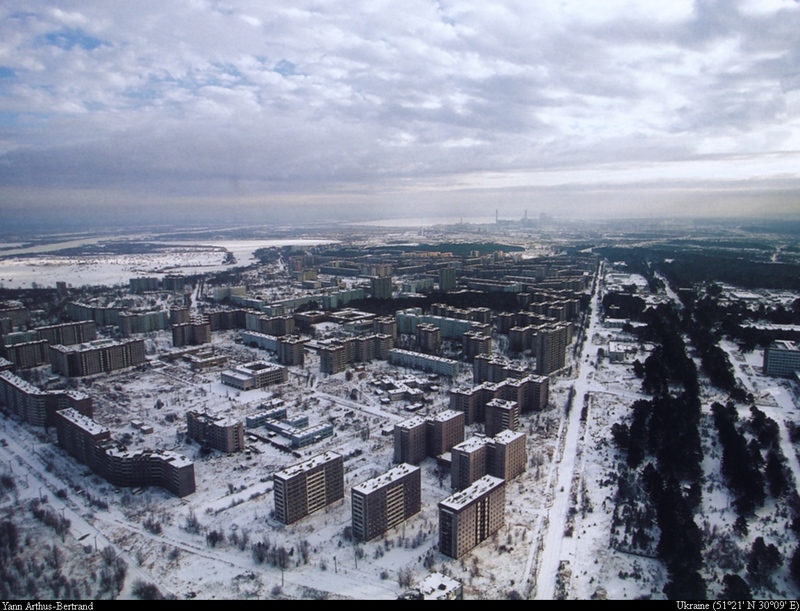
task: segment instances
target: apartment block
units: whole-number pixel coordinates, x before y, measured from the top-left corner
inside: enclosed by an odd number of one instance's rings
[[[35,330],[38,334],[38,339],[45,340],[51,345],[59,344],[64,345],[70,345],[93,341],[97,339],[96,324],[92,321],[78,321],[80,322],[67,323],[36,328]]]
[[[490,537],[505,525],[505,481],[488,475],[481,478],[465,489],[447,498],[439,503],[439,551],[453,558],[458,559],[481,542]]]
[[[526,436],[524,432],[515,432],[505,429],[493,437],[487,445],[488,452],[487,459],[487,474],[509,481],[525,472],[527,465]]]
[[[456,269],[452,267],[446,267],[438,269],[438,274],[439,290],[443,292],[453,290],[456,286]]]
[[[506,429],[516,431],[518,427],[520,411],[519,406],[515,401],[510,401],[496,398],[488,402],[485,407],[485,434],[491,437]]]
[[[440,350],[442,341],[441,330],[436,325],[424,323],[416,326],[416,338],[417,344],[422,352],[430,354],[434,354]]]
[[[491,353],[492,347],[492,340],[490,335],[474,331],[468,331],[462,337],[462,350],[465,356],[468,360],[472,360],[480,355],[487,355]]]
[[[45,391],[38,388],[18,377],[9,371],[0,371],[0,403],[27,423],[37,426],[51,426],[55,424],[55,414],[58,410],[71,408],[87,417],[92,417],[92,400],[90,396],[76,391]]]
[[[304,363],[304,351],[305,341],[299,336],[291,336],[278,337],[278,360],[282,365],[289,366],[302,366]]]
[[[373,321],[373,333],[380,334],[389,335],[393,340],[397,338],[397,323],[394,317],[389,316],[375,318]]]
[[[421,507],[421,485],[420,468],[405,463],[391,469],[382,475],[351,488],[353,533],[355,538],[362,541],[369,541],[391,529],[419,512]]]
[[[784,340],[776,340],[764,350],[763,365],[763,374],[772,376],[790,377],[800,370],[800,348],[795,342]]]
[[[187,418],[188,436],[205,446],[227,453],[242,451],[245,447],[244,430],[243,424],[231,418],[221,417],[195,411],[188,411],[186,414]]]
[[[193,463],[185,457],[174,452],[141,450],[132,451],[113,442],[107,429],[89,418],[72,409],[63,409],[56,413],[56,424],[59,445],[71,455],[116,486],[133,487],[157,485],[181,497],[196,492]]]
[[[393,285],[391,276],[375,276],[370,279],[371,285],[371,297],[374,299],[379,299],[384,300],[392,298],[392,293]]]
[[[456,490],[463,490],[488,473],[487,469],[488,463],[487,459],[488,453],[487,438],[483,436],[470,438],[455,446],[451,450],[451,487]]]
[[[427,455],[433,457],[438,456],[448,451],[454,446],[464,441],[465,421],[465,413],[452,410],[446,410],[426,419],[426,441]]]
[[[388,362],[395,365],[428,371],[453,378],[459,374],[459,362],[454,360],[400,349],[391,349],[388,353]]]
[[[42,366],[49,363],[49,345],[46,340],[42,339],[41,340],[29,341],[4,346],[4,357],[14,364],[15,369],[24,369]],[[3,337],[9,339],[9,334]]]
[[[319,347],[318,351],[320,358],[320,369],[321,373],[334,374],[344,371],[347,367],[347,362],[344,345],[337,343],[324,345]]]
[[[118,316],[120,333],[124,336],[129,336],[135,333],[145,333],[162,330],[169,328],[170,322],[169,312],[166,310],[143,312],[119,312]]]
[[[146,363],[144,340],[129,340],[120,342],[104,339],[73,346],[54,345],[49,347],[50,362],[53,373],[69,377],[79,377],[103,373],[140,365]]]
[[[334,452],[327,452],[311,459],[275,473],[273,479],[275,510],[275,517],[284,524],[290,524],[327,506],[344,497],[344,461],[343,456]]]
[[[189,323],[172,324],[173,347],[179,347],[189,345],[199,345],[207,343],[211,341],[211,325],[208,317],[191,317]]]
[[[420,416],[416,416],[394,425],[394,462],[399,463],[407,463],[413,465],[418,465],[426,456],[427,443],[426,432],[426,424],[425,419]]]

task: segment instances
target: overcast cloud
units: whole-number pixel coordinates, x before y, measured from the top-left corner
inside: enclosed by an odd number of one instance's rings
[[[461,2],[417,0],[391,1],[138,1],[134,2],[5,0],[0,5],[0,210],[6,219],[36,211],[102,211],[109,220],[126,209],[233,210],[327,210],[332,217],[420,214],[517,214],[522,210],[568,215],[655,216],[663,214],[798,214],[800,207],[800,6],[795,0],[674,0],[660,4],[649,0]]]

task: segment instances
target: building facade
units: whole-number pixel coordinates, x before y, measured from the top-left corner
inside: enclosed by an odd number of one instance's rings
[[[502,528],[505,523],[505,481],[488,475],[481,478],[470,486],[440,502],[438,506],[439,512],[439,551],[453,558],[457,559]]]
[[[119,342],[111,340],[99,340],[75,346],[54,345],[49,347],[50,363],[54,373],[69,377],[79,377],[103,373],[140,365],[146,363],[144,340],[139,339]]]
[[[777,340],[764,350],[763,365],[763,374],[771,376],[789,377],[800,370],[800,348],[795,342],[784,340]]]
[[[420,468],[405,463],[391,469],[382,475],[367,481],[352,488],[352,517],[353,535],[357,540],[368,541],[386,532],[419,512],[421,507],[421,485]]]
[[[344,497],[344,464],[343,456],[334,452],[327,452],[311,459],[275,473],[273,479],[275,518],[284,524],[291,524],[319,510]]]
[[[186,414],[187,418],[188,436],[205,446],[227,453],[243,451],[245,447],[244,430],[243,423],[230,418],[213,416],[209,414],[189,410]]]

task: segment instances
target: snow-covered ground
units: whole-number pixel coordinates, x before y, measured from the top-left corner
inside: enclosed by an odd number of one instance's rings
[[[12,475],[18,490],[0,499],[0,512],[32,522],[27,501],[47,495],[49,505],[72,522],[62,546],[72,559],[64,568],[96,598],[103,546],[112,545],[131,568],[120,597],[129,598],[136,578],[156,584],[163,593],[207,599],[282,598],[326,598],[393,599],[405,590],[398,580],[408,570],[414,583],[435,569],[463,581],[465,598],[609,599],[662,598],[666,574],[661,561],[617,551],[610,542],[621,454],[612,441],[611,426],[627,416],[634,401],[644,396],[628,362],[615,363],[597,353],[611,341],[627,339],[621,331],[602,326],[598,292],[581,351],[574,358],[569,348],[569,368],[551,381],[551,406],[541,413],[522,415],[522,426],[528,435],[528,471],[506,485],[506,526],[458,561],[438,553],[438,502],[450,495],[448,474],[442,481],[432,458],[422,462],[422,512],[378,539],[358,545],[344,537],[351,520],[349,488],[387,470],[392,464],[392,436],[380,434],[406,415],[403,402],[383,405],[370,383],[376,376],[413,374],[377,361],[347,380],[346,374],[320,375],[317,357],[309,354],[304,368],[292,367],[289,383],[263,391],[237,392],[219,383],[219,373],[193,374],[183,363],[154,367],[145,373],[119,372],[81,386],[94,397],[96,420],[112,429],[115,440],[127,434],[131,447],[176,449],[195,461],[197,492],[181,500],[160,489],[117,490],[68,456],[43,432],[7,419],[1,419],[0,472]],[[262,442],[250,442],[250,453],[204,455],[197,444],[184,440],[186,410],[208,410],[242,419],[278,393],[286,402],[290,415],[308,415],[310,423],[335,422],[335,436],[301,451],[307,457],[332,449],[345,455],[347,493],[342,501],[287,527],[273,519],[272,472],[298,462],[296,458]],[[702,422],[704,461],[703,512],[695,519],[706,535],[705,577],[710,597],[720,593],[722,576],[739,564],[757,535],[778,546],[784,558],[773,592],[756,592],[760,597],[798,597],[797,587],[788,579],[788,562],[795,545],[785,504],[768,499],[744,538],[732,533],[731,498],[719,475],[719,444],[709,417]],[[760,351],[742,355],[735,346],[723,342],[740,380],[755,396],[758,407],[780,424],[783,449],[797,482],[800,470],[786,422],[798,420],[796,388],[792,383],[762,376]],[[288,569],[255,562],[250,547],[262,541],[291,551]],[[233,333],[217,333],[214,348],[240,362],[265,354],[233,343]],[[443,409],[447,404],[446,388],[441,387],[428,410]],[[151,348],[170,345],[165,333],[148,335]],[[131,419],[141,419],[155,430],[148,436],[130,426]],[[703,399],[704,414],[721,396],[706,388]],[[224,534],[224,541],[211,547],[206,535],[213,530]],[[199,533],[186,530],[190,514],[199,521]],[[107,501],[107,510],[92,505],[91,498]],[[454,384],[469,384],[470,374],[465,373]]]

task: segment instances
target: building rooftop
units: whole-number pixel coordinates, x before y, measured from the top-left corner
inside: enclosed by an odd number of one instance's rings
[[[494,436],[493,439],[496,442],[507,444],[521,437],[524,438],[526,433],[522,432],[515,432],[508,429],[505,429]]]
[[[429,575],[417,585],[417,589],[423,596],[425,600],[447,600],[459,597],[462,586],[460,582],[441,573],[436,572]]]
[[[484,494],[506,484],[504,480],[490,475],[485,475],[476,481],[467,488],[452,495],[439,503],[439,506],[455,510],[460,510]]]
[[[488,443],[488,439],[483,436],[480,437],[474,436],[458,444],[451,449],[454,450],[458,450],[467,453],[473,452],[484,446]]]
[[[425,424],[425,419],[421,416],[414,416],[414,417],[407,419],[395,424],[395,428],[400,428],[409,429],[417,427]]]
[[[301,463],[297,464],[275,473],[273,478],[287,479],[305,471],[308,471],[321,465],[335,460],[341,458],[343,456],[335,452],[329,451]]]
[[[60,410],[57,413],[78,426],[82,429],[90,434],[95,435],[106,433],[110,434],[109,430],[92,419],[80,413],[71,407],[66,409]]]
[[[352,488],[353,491],[358,491],[367,494],[390,484],[415,471],[420,471],[419,467],[404,463],[393,468],[381,475],[366,481]]]
[[[445,410],[432,416],[429,416],[428,419],[434,421],[445,422],[463,415],[463,412],[458,411],[454,410]]]

